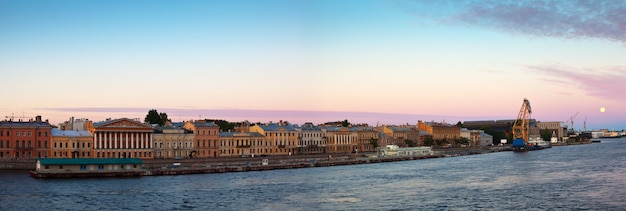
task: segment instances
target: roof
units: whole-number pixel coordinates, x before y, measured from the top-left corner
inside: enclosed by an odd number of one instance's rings
[[[234,137],[236,135],[244,135],[244,136],[248,135],[250,137],[263,137],[263,135],[257,132],[241,133],[243,132],[220,132],[219,135],[219,137]]]
[[[87,165],[91,164],[95,165],[116,164],[143,164],[142,160],[138,158],[39,158],[38,161],[43,165]]]
[[[28,121],[17,121],[19,122],[12,121],[0,121],[0,127],[51,127],[53,126],[46,122]]]
[[[280,128],[282,128],[288,131],[295,131],[295,130],[292,126],[288,125],[270,124],[264,125],[266,124],[258,124],[258,126],[262,128],[265,131],[275,131],[279,129]]]
[[[64,130],[60,130],[56,128],[52,128],[51,130],[51,134],[52,136],[63,137],[79,137],[92,136],[90,132],[88,131],[82,131]]]
[[[197,127],[218,127],[218,125],[212,122],[202,122],[204,123],[197,122],[192,123]]]

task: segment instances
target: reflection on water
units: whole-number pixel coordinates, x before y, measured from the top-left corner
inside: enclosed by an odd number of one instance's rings
[[[468,209],[472,210],[567,209],[622,210],[626,205],[623,199],[626,195],[626,139],[620,140],[605,140],[599,144],[559,147],[525,153],[505,152],[470,156],[362,165],[252,172],[132,178],[73,179],[36,180],[28,177],[26,172],[0,173],[0,202],[2,210],[60,209],[65,210],[124,209],[157,210],[207,210],[387,210],[392,209],[415,210]]]

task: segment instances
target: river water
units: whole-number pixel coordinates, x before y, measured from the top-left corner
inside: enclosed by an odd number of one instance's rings
[[[572,210],[626,210],[626,139],[605,139],[600,143],[560,147],[523,153],[505,152],[467,156],[373,164],[251,172],[130,178],[56,179],[33,179],[25,172],[0,172],[0,210],[222,210],[545,210]]]

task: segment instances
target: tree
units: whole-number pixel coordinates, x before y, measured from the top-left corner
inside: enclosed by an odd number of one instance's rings
[[[424,138],[424,145],[427,146],[432,146],[434,142],[432,138],[433,137],[427,136]]]
[[[374,149],[378,148],[378,141],[376,139],[372,138],[370,138],[370,143],[373,147]]]
[[[463,123],[460,121],[458,121],[456,125],[457,126],[463,128]]]
[[[346,119],[341,122],[342,127],[346,127],[350,126],[350,122]]]
[[[551,130],[548,130],[547,128],[543,130],[541,130],[541,137],[544,141],[549,142],[550,142],[552,137]]]
[[[155,109],[150,109],[144,120],[145,123],[152,124],[158,124],[159,126],[163,126],[168,119],[167,118],[167,114],[165,113],[157,113],[159,112]]]
[[[406,146],[409,147],[415,147],[415,143],[411,140],[407,139],[404,140]]]

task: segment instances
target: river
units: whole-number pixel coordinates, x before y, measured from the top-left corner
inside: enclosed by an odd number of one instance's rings
[[[25,172],[0,172],[0,210],[233,210],[529,210],[579,209],[584,210],[626,210],[626,138],[620,139],[604,139],[601,143],[556,147],[549,149],[524,153],[504,152],[467,156],[359,165],[233,173],[125,178],[55,179],[33,179]]]

